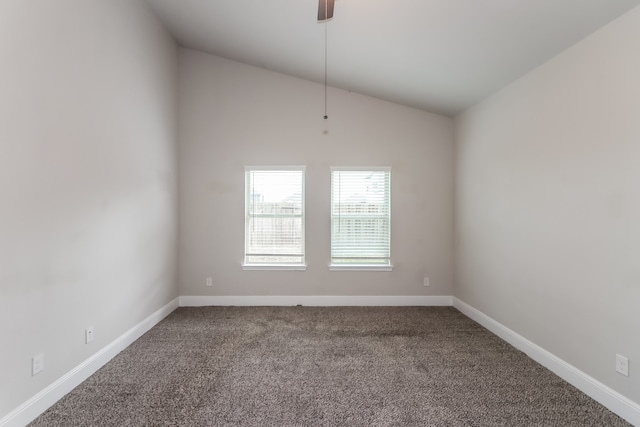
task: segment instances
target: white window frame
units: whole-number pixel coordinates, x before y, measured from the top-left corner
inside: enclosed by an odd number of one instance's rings
[[[334,209],[333,182],[334,172],[348,171],[367,172],[383,171],[389,174],[388,178],[389,182],[387,199],[388,201],[388,211],[386,216],[388,219],[388,242],[389,246],[388,249],[389,257],[386,263],[338,263],[334,262],[334,254],[330,253],[331,261],[328,269],[335,271],[392,271],[393,267],[391,260],[391,167],[330,167],[331,185],[330,218],[331,224],[331,239],[330,250],[333,252],[333,244],[334,228],[336,221],[334,217]]]
[[[245,171],[244,175],[245,183],[244,189],[245,201],[245,235],[244,256],[242,266],[243,270],[295,270],[302,271],[306,270],[306,261],[305,254],[306,250],[305,243],[305,184],[306,166],[245,166]],[[257,216],[251,214],[250,209],[251,190],[249,180],[250,173],[256,171],[298,171],[302,172],[301,194],[302,211],[300,215],[291,215],[291,217],[301,217],[301,224],[302,254],[295,254],[295,256],[301,256],[301,263],[281,262],[268,262],[260,263],[248,261],[248,257],[252,255],[247,253],[249,246],[249,226],[251,219]],[[253,256],[258,256],[261,254],[257,254]]]

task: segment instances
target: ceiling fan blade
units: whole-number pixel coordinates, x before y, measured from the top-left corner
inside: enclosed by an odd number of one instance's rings
[[[319,0],[318,13],[318,21],[323,21],[331,19],[333,17],[334,5],[334,0]]]

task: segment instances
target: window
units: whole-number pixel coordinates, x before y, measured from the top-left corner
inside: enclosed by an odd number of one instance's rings
[[[291,167],[269,168],[245,167],[245,256],[244,265],[245,269],[262,268],[304,269],[305,260],[304,187],[304,167]]]
[[[370,168],[366,169],[344,168],[332,168],[331,173],[331,269],[373,269],[390,270],[390,177],[391,173],[390,168]]]

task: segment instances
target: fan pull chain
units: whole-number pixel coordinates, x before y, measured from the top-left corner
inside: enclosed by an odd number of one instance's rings
[[[324,84],[324,120],[328,119],[327,110],[327,56],[328,58],[327,52],[328,48],[327,47],[327,38],[328,40],[327,34],[328,30],[327,29],[327,22],[324,23],[325,27],[325,55]],[[328,9],[327,8],[327,2],[325,2],[325,11]],[[325,17],[326,15],[326,11],[325,13]]]

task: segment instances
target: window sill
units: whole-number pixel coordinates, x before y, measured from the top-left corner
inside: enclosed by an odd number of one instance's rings
[[[306,271],[307,266],[299,264],[243,264],[242,269],[246,271],[266,270],[281,271]]]
[[[362,265],[356,264],[350,265],[334,264],[329,265],[329,270],[334,271],[392,271],[393,267],[392,265]]]

